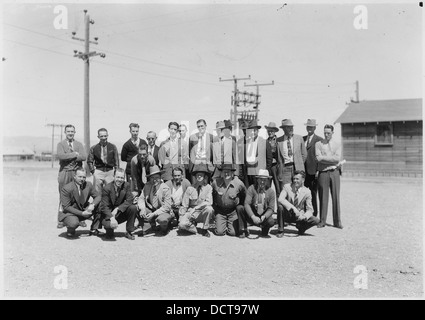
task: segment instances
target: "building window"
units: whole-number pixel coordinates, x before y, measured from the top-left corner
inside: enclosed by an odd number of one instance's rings
[[[377,124],[376,127],[375,141],[375,145],[393,145],[393,125],[391,124]]]

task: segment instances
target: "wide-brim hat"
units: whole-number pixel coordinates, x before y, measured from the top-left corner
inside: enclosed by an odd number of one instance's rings
[[[234,165],[230,164],[223,164],[221,167],[221,171],[227,170],[236,171],[236,167],[235,169]]]
[[[258,120],[256,119],[254,119],[249,123],[248,128],[249,129],[259,129],[262,127],[258,124]]]
[[[269,124],[265,126],[266,130],[274,131],[278,132],[276,131],[279,131],[279,129],[276,124],[275,122],[269,122]]]
[[[146,175],[146,177],[149,177],[156,174],[161,174],[165,171],[164,170],[160,170],[158,166],[156,165],[155,165],[151,167],[150,170],[149,174]]]
[[[269,179],[273,177],[269,175],[269,171],[266,169],[260,169],[258,174],[254,177],[259,178],[269,178]]]
[[[282,119],[282,123],[280,127],[281,128],[283,128],[285,126],[294,126],[294,125],[291,120],[292,119],[284,119],[283,121]]]
[[[315,119],[307,119],[307,123],[303,124],[306,126],[313,126],[315,127],[319,124],[317,124]]]
[[[217,121],[216,126],[216,130],[224,129],[225,128],[225,124],[224,121]]]
[[[201,172],[209,175],[211,173],[208,170],[207,166],[204,164],[195,164],[191,174],[194,175],[196,175],[196,173]]]

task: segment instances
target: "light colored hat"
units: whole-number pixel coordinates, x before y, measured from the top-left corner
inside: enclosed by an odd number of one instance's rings
[[[269,175],[269,171],[266,169],[260,169],[258,175],[256,175],[256,178],[271,178],[273,177]]]
[[[319,124],[317,124],[315,119],[307,119],[307,123],[303,124],[306,126],[313,126],[315,127]]]
[[[160,170],[158,166],[156,165],[155,165],[151,167],[150,170],[149,174],[145,176],[149,177],[156,174],[161,174],[165,171],[164,170]]]
[[[269,123],[268,127],[267,125],[265,126],[266,130],[277,131],[275,132],[279,131],[279,128],[277,127],[275,122],[269,122]]]
[[[294,126],[291,120],[292,119],[286,119],[282,120],[282,125],[279,127],[282,128],[285,126]]]
[[[224,129],[225,128],[225,124],[224,121],[217,121],[216,126],[216,130]]]

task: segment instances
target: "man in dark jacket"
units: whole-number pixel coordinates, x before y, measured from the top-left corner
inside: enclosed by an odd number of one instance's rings
[[[131,160],[136,154],[137,156],[139,146],[143,144],[147,145],[146,141],[138,137],[139,133],[139,125],[136,123],[132,123],[129,125],[131,137],[128,141],[126,141],[122,148],[121,155],[121,161],[125,161],[127,163],[125,172],[126,174],[126,181],[129,182],[131,181]]]

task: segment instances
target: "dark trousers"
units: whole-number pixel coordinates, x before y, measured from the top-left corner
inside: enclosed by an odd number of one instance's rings
[[[72,170],[70,171],[63,170],[58,173],[58,179],[59,195],[59,199],[58,218],[58,222],[59,220],[59,212],[63,210],[62,208],[62,204],[60,200],[60,196],[61,190],[63,187],[64,186],[70,182],[74,180],[73,179],[75,171]]]
[[[242,205],[238,205],[233,211],[226,210],[222,210],[219,208],[214,208],[216,221],[216,234],[221,236],[226,234],[230,236],[236,236],[237,232],[240,232],[240,229],[242,217],[245,213],[244,207]]]
[[[169,213],[162,213],[158,216],[153,218],[149,221],[148,222],[152,225],[150,226],[155,227],[157,222],[159,224],[160,230],[160,231],[165,232],[170,228],[171,222],[174,216],[174,212],[172,211]],[[142,217],[139,221],[141,227],[142,226],[143,227],[145,221]],[[146,207],[146,213],[155,212],[150,209]]]
[[[278,179],[278,172],[277,163],[275,164],[273,164],[270,170],[270,173],[272,177],[273,182],[275,186],[276,192],[277,197],[279,197],[281,190],[280,183]]]
[[[115,217],[116,221],[117,220],[118,224],[120,224],[126,221],[126,231],[130,233],[132,233],[135,229],[134,225],[137,213],[138,213],[137,207],[135,205],[131,205],[123,212],[119,211]],[[107,232],[113,229],[110,226],[110,219],[105,219],[101,222]]]
[[[304,184],[306,187],[310,189],[312,198],[312,205],[314,210],[313,215],[316,216],[318,215],[317,195],[317,180],[315,179],[315,175],[306,174],[306,176]]]
[[[62,221],[62,222],[66,228],[67,227],[69,231],[74,231],[79,227],[79,223],[88,219],[86,218],[74,215],[70,215],[65,217]],[[90,229],[93,230],[98,229],[101,225],[101,219],[100,214],[97,209],[96,207],[93,212],[92,219],[92,223]]]
[[[241,213],[241,217],[240,226],[241,232],[244,232],[247,228],[247,222],[251,224],[251,225],[255,225],[252,219],[248,215],[245,210],[242,215]],[[274,220],[272,215],[266,219],[262,222],[261,222],[259,226],[261,227],[263,233],[268,233],[269,229],[273,227],[274,225]],[[262,218],[256,213],[255,208],[252,208],[254,213],[257,217]]]
[[[318,224],[319,224],[320,220],[316,217],[312,216],[309,219],[301,221],[297,221],[297,219],[295,213],[291,210],[288,211],[282,204],[278,204],[278,211],[277,215],[278,225],[278,231],[279,233],[284,232],[284,224],[285,222],[290,223],[296,223],[296,227],[299,229],[303,229],[305,231],[314,226]]]
[[[322,223],[326,223],[328,207],[329,199],[329,190],[331,195],[332,200],[333,218],[333,224],[336,228],[341,226],[340,211],[340,174],[338,170],[331,170],[333,171],[320,172],[318,179],[318,189],[320,204],[320,219]]]

